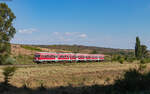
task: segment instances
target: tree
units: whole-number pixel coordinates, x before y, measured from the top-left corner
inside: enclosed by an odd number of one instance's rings
[[[137,59],[140,59],[141,57],[141,46],[139,37],[136,37],[135,52],[135,55]]]
[[[17,32],[16,31],[13,25],[13,20],[16,18],[14,14],[11,10],[7,5],[8,4],[2,3],[0,3],[0,64],[2,64],[6,61],[10,54],[11,49],[10,46],[10,40],[15,36],[13,35]]]
[[[93,54],[98,54],[97,50],[94,50],[90,53]]]
[[[148,56],[148,52],[147,47],[146,45],[141,45],[141,56],[142,58],[146,58]]]
[[[14,74],[17,69],[16,67],[5,67],[3,70],[4,79],[4,83],[7,84],[8,84],[9,80]]]

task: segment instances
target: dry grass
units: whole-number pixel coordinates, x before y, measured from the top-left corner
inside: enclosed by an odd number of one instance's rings
[[[23,87],[21,86],[25,85],[30,88],[36,88],[40,86],[42,84],[46,87],[50,88],[52,87],[67,86],[71,85],[72,86],[88,86],[96,84],[108,84],[113,83],[114,79],[123,73],[123,71],[136,66],[138,64],[132,63],[134,64],[130,64],[108,63],[72,63],[70,64],[57,64],[41,65],[23,66],[18,66],[18,69],[13,77],[10,82],[11,82],[11,84],[18,87]],[[0,79],[1,83],[3,81],[2,70],[3,67],[0,67]],[[149,67],[150,67],[149,63],[148,66]]]

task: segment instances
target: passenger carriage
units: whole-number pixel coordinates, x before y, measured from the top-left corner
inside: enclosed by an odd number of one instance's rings
[[[86,61],[84,62],[89,61],[103,61],[104,59],[104,55],[100,54],[87,54],[73,53],[55,53],[43,52],[40,52],[36,53],[34,58],[34,62],[40,63],[45,62],[81,62]]]

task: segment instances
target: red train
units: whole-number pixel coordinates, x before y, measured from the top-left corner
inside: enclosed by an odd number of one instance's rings
[[[104,59],[104,55],[100,54],[82,54],[76,53],[78,54],[72,53],[55,53],[43,52],[39,52],[37,53],[36,53],[34,58],[34,62],[38,63],[47,62],[59,62],[62,61],[60,62],[66,61],[71,62],[75,62],[90,61],[103,61]]]

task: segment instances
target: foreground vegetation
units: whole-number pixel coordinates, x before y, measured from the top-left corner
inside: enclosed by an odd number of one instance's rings
[[[103,84],[105,83],[106,84],[105,80],[108,78],[110,79],[110,82],[124,70],[128,69],[131,65],[129,64],[124,65],[116,63],[113,64],[109,63],[67,63],[69,64],[63,63],[65,64],[46,64],[30,66],[19,66],[13,77],[10,81],[11,84],[19,87],[25,84],[28,86],[26,87],[34,88],[38,87],[42,82],[45,86],[50,87],[54,87],[71,85],[76,86],[84,85]],[[1,67],[0,70],[0,77],[3,77],[2,74],[3,70],[2,72],[3,67]],[[3,81],[3,78],[1,78],[0,82],[1,81]],[[118,71],[119,70],[121,71]]]
[[[4,84],[5,80],[5,76],[3,76],[4,72],[7,73],[6,71],[8,70],[10,72],[8,68],[5,68],[5,66],[1,66],[0,69],[0,90],[1,94],[31,94],[29,93],[36,94],[140,94],[140,92],[145,92],[141,94],[149,94],[149,84],[146,84],[150,82],[149,72],[150,64],[146,64],[148,68],[145,68],[142,64],[140,68],[137,63],[126,63],[122,64],[113,62],[114,63],[71,63],[65,64],[67,63],[61,64],[48,64],[29,66],[18,66],[16,71],[12,77],[9,77],[9,85]]]

